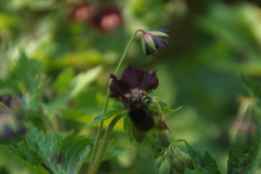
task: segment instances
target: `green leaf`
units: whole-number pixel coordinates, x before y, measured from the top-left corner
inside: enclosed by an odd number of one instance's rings
[[[38,86],[40,81],[40,77],[43,73],[43,67],[41,63],[33,59],[28,59],[25,53],[21,52],[20,56],[17,62],[16,61],[15,71],[15,75],[18,81],[19,79],[25,86],[26,87],[31,90],[37,89]]]
[[[22,164],[27,167],[35,173],[40,174],[51,174],[42,166],[44,166],[41,157],[27,146],[24,144],[19,144],[21,145],[14,146],[10,146],[4,145],[0,146],[0,148],[2,148],[4,150],[11,156],[15,159]]]
[[[251,97],[254,97],[258,99],[260,103],[261,99],[261,84],[257,82],[252,81],[252,80],[247,77],[242,73],[240,73],[241,80],[242,80]]]
[[[36,127],[35,127],[31,124],[29,124],[28,129],[28,131],[26,135],[26,140],[30,148],[34,151],[41,157],[44,162],[44,163],[50,170],[54,172],[58,169],[55,168],[57,167],[53,165],[53,158],[54,154],[57,154],[57,149],[58,143],[57,141],[52,134],[50,134],[46,136],[43,132],[44,131],[38,131]]]
[[[69,67],[65,69],[60,73],[59,74],[52,86],[55,91],[57,91],[58,94],[63,93],[68,91],[69,85],[73,79],[73,78],[75,74],[74,70],[72,69],[74,68]]]
[[[185,141],[184,141],[187,147],[190,157],[192,158],[195,169],[198,174],[220,174],[221,172],[219,170],[215,160],[213,158],[206,150],[203,158],[202,156],[198,150],[192,147]]]
[[[192,147],[185,141],[184,141],[187,147],[189,154],[193,161],[195,169],[198,174],[220,174],[221,172],[219,170],[215,160],[214,159],[209,153],[210,152],[205,151],[204,156],[203,158],[202,156],[198,150]]]
[[[204,157],[203,161],[205,166],[205,167],[202,172],[202,174],[221,174],[221,172],[219,170],[215,160],[214,159],[207,150],[206,152],[205,150]]]
[[[200,153],[197,149],[195,149],[192,147],[185,141],[185,143],[187,147],[188,152],[190,156],[193,161],[193,164],[197,173],[200,174],[201,174],[201,170],[202,171],[204,166],[203,161],[203,159]]]
[[[169,105],[164,102],[160,101],[158,102],[161,107],[163,114],[169,114],[177,111],[181,109],[182,107],[182,106],[176,109],[172,109],[167,106]],[[155,105],[151,105],[149,106],[150,110],[151,110],[155,112],[158,112],[158,107]]]
[[[258,139],[254,145],[250,148],[242,148],[235,146],[229,148],[229,152],[228,169],[228,173],[234,174],[241,173],[251,173],[257,162],[259,155],[260,143],[260,139]]]
[[[123,122],[124,120],[123,127],[124,129],[127,133],[129,137],[130,141],[130,144],[132,142],[134,138],[132,124],[130,119],[127,115],[123,117]]]
[[[115,156],[117,156],[117,155],[126,153],[130,152],[130,150],[126,150],[120,149],[117,147],[116,147],[114,142],[116,141],[114,140],[110,140],[108,143],[103,159],[103,161],[105,161],[111,159]]]
[[[54,138],[53,134],[45,135],[42,131],[38,131],[32,124],[29,124],[28,131],[26,135],[26,140],[29,146],[42,160],[45,165],[52,173],[57,174],[74,174],[78,172],[85,159],[86,159],[90,149],[88,145],[93,141],[82,136],[75,138],[71,135],[70,135],[63,139],[59,141]]]
[[[97,78],[102,71],[103,69],[104,68],[100,65],[94,68],[81,73],[76,76],[73,80],[70,85],[71,85],[72,89],[71,90],[71,96],[75,96],[85,88]]]
[[[64,173],[69,174],[73,173],[77,173],[82,165],[87,156],[90,151],[90,147],[87,145],[94,141],[90,139],[86,139],[84,136],[80,136],[75,138],[74,139],[72,135],[69,135],[63,140],[59,143],[59,150],[57,162],[58,162],[59,157],[61,159],[61,163],[60,166],[63,172]]]
[[[113,116],[120,114],[124,114],[125,111],[126,113],[126,111],[122,103],[118,102],[117,102],[112,105],[112,106],[105,114],[101,115],[98,116],[93,119],[87,126],[87,127],[92,125],[93,124],[103,121]]]

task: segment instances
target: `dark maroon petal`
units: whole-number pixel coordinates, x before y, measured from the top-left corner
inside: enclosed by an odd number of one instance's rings
[[[155,89],[157,88],[159,83],[158,80],[156,73],[156,71],[148,71],[145,75],[143,79],[142,86],[142,88],[146,91],[150,90],[151,89]]]
[[[153,40],[156,46],[156,49],[163,48],[167,46],[168,42],[166,39],[156,36],[151,36],[151,37]]]
[[[2,102],[7,106],[8,106],[10,109],[11,105],[12,98],[7,96],[2,96],[4,97],[0,97],[0,102]]]
[[[3,138],[6,139],[10,138],[15,136],[15,132],[12,131],[8,125],[4,123],[3,126],[3,130],[2,128],[3,132],[1,132]]]
[[[169,34],[169,30],[165,29],[160,29],[155,31],[158,31],[163,32],[167,34]]]
[[[155,52],[155,50],[154,50],[148,45],[146,41],[145,40],[146,48],[146,56],[150,55],[150,54],[154,56],[156,55],[154,54]]]
[[[144,76],[146,73],[146,71],[133,67],[130,64],[124,71],[120,80],[125,84],[131,88],[132,88],[132,89],[141,87],[143,80]]]
[[[110,97],[114,97],[117,98],[121,96],[121,97],[125,96],[123,95],[130,90],[130,87],[125,84],[120,80],[118,80],[116,76],[112,74],[110,76],[112,80],[112,82],[110,84],[110,91],[112,91],[112,95],[111,93]]]

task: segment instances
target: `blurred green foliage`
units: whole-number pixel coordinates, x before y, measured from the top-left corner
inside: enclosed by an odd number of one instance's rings
[[[76,135],[83,135],[89,138],[95,138],[98,123],[85,128],[94,117],[101,114],[110,73],[114,72],[115,67],[122,54],[129,39],[136,29],[155,30],[161,28],[166,28],[170,30],[169,42],[168,47],[158,51],[155,57],[145,57],[142,53],[139,36],[136,37],[128,52],[122,69],[129,64],[148,70],[158,70],[159,88],[152,93],[173,108],[184,106],[181,110],[165,117],[172,133],[177,138],[184,139],[202,152],[206,149],[215,158],[222,173],[227,170],[228,149],[230,145],[229,132],[235,120],[239,108],[238,95],[248,96],[239,77],[240,72],[258,81],[261,76],[261,9],[255,2],[237,1],[216,1],[170,0],[166,1],[132,0],[110,2],[118,6],[121,12],[122,22],[110,30],[102,30],[87,20],[80,21],[75,17],[71,17],[73,12],[83,5],[83,1],[69,0],[65,1],[51,0],[46,1],[22,0],[1,0],[0,6],[0,84],[1,94],[13,94],[25,107],[25,113],[34,111],[35,118],[26,118],[40,130],[45,129],[38,110],[38,102],[42,103],[44,111],[53,127],[64,135],[56,133],[55,136]],[[113,158],[102,163],[99,173],[125,174],[134,173],[159,173],[154,164],[152,154],[147,147],[134,142],[130,143],[129,138],[123,128],[123,120],[120,120],[113,131],[112,138],[116,140],[110,149],[122,149],[117,152],[111,151]],[[33,173],[28,168],[34,163],[40,163],[42,159],[27,161],[26,168],[16,161],[20,159],[19,154],[13,159],[7,152],[16,149],[11,146],[5,151],[0,148],[0,174],[13,174],[17,173],[26,174]],[[109,2],[91,0],[86,2],[88,5],[97,7]],[[81,173],[86,173],[88,165],[84,164]],[[181,143],[179,148],[186,149],[185,143]],[[110,123],[106,119],[105,128]],[[116,100],[110,99],[110,105]],[[195,171],[186,170],[187,174]]]

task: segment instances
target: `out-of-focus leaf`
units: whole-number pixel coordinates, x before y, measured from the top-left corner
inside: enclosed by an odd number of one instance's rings
[[[52,5],[53,6],[55,1],[54,0],[42,1],[26,0],[21,1],[19,0],[20,1],[15,0],[11,0],[9,3],[9,6],[12,8],[17,9],[21,9],[26,7],[32,10],[36,10],[39,11],[49,9],[50,9]]]
[[[53,88],[59,95],[59,93],[63,93],[68,91],[69,85],[73,79],[74,75],[74,70],[71,68],[67,68],[63,70],[58,76],[56,80],[53,84]]]
[[[252,97],[257,98],[259,101],[260,103],[261,99],[261,84],[257,82],[252,81],[252,80],[247,77],[242,73],[240,73],[241,80],[242,80],[246,88],[251,96]]]
[[[250,148],[242,148],[235,146],[229,148],[229,152],[228,169],[228,173],[251,173],[253,170],[254,166],[255,166],[257,161],[260,154],[259,152],[260,150],[260,139],[258,139],[254,145]]]
[[[112,106],[105,114],[101,115],[98,116],[93,119],[87,126],[91,126],[92,124],[100,122],[105,120],[113,116],[121,114],[126,114],[126,112],[123,105],[119,102],[117,102],[112,105]]]
[[[127,116],[125,116],[123,117],[124,121],[123,127],[124,129],[127,133],[130,140],[130,142],[132,142],[134,138],[132,124],[130,118]]]
[[[181,109],[182,107],[182,106],[176,109],[172,109],[167,106],[169,105],[164,102],[160,101],[158,102],[162,110],[163,114],[169,114],[177,111]],[[149,106],[150,110],[157,112],[159,111],[157,105],[151,105]]]
[[[71,96],[75,96],[87,86],[95,80],[99,75],[102,72],[103,68],[102,66],[98,66],[94,68],[83,73],[78,74],[71,83],[72,88],[71,92]]]
[[[110,140],[108,143],[108,145],[105,152],[103,159],[103,161],[108,160],[120,154],[122,154],[130,152],[130,150],[125,150],[119,149],[119,148],[115,146],[115,140]]]
[[[41,158],[37,153],[32,150],[27,146],[25,144],[21,144],[16,146],[12,146],[4,145],[0,146],[0,148],[4,149],[5,151],[15,159],[22,164],[27,167],[34,172],[38,174],[51,174],[42,166],[43,162]]]

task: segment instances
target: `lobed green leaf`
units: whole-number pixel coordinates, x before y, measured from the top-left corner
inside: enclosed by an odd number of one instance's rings
[[[124,107],[123,104],[119,103],[121,102],[118,102],[114,103],[110,109],[105,113],[102,115],[100,115],[94,118],[87,126],[87,127],[92,125],[93,124],[103,121],[111,117],[115,116],[119,114],[124,114],[124,112],[126,112]]]
[[[203,158],[201,154],[197,149],[195,149],[189,145],[186,141],[184,141],[187,147],[189,154],[193,161],[193,164],[197,173],[200,174],[221,174],[220,170],[219,170],[215,160],[214,159],[210,154],[209,152],[205,151]]]
[[[246,173],[251,173],[253,170],[255,166],[259,156],[260,143],[260,139],[258,139],[254,145],[250,148],[245,148],[234,146],[230,147],[229,149],[228,172],[229,174]]]

